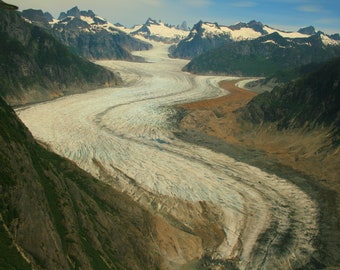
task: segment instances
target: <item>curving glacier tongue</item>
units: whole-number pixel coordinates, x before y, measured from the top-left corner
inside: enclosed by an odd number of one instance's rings
[[[317,225],[317,206],[310,197],[289,181],[264,172],[259,169],[237,161],[223,154],[217,153],[202,147],[179,140],[173,134],[174,126],[171,122],[171,117],[175,113],[171,106],[176,104],[215,97],[228,94],[217,86],[219,80],[232,78],[209,76],[196,76],[181,72],[181,67],[187,62],[168,58],[166,45],[155,44],[154,50],[139,53],[147,59],[148,63],[137,63],[114,61],[102,61],[100,64],[120,71],[126,83],[122,88],[100,89],[83,94],[64,97],[53,101],[31,106],[17,111],[19,116],[37,139],[47,144],[57,153],[73,160],[81,167],[102,180],[129,194],[137,201],[161,215],[172,215],[181,224],[202,239],[190,247],[190,242],[178,244],[185,252],[173,254],[165,247],[161,247],[162,253],[174,265],[182,265],[206,255],[210,256],[211,260],[233,260],[242,269],[288,269],[301,267],[309,261],[314,252],[313,241],[318,232]],[[218,225],[222,233],[213,245],[199,233],[198,224],[208,216],[211,223]],[[208,209],[213,209],[216,218],[211,218],[212,214],[204,213]],[[212,206],[205,209],[204,203]]]

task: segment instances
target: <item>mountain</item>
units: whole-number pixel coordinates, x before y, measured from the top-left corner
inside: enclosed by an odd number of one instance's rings
[[[129,32],[136,37],[142,37],[146,39],[168,43],[174,43],[179,41],[188,35],[189,31],[188,32],[186,23],[184,23],[180,26],[176,27],[171,25],[166,24],[160,21],[158,22],[150,18],[146,22],[133,31]]]
[[[145,210],[127,196],[100,182],[79,168],[69,160],[62,158],[40,146],[33,138],[29,131],[17,117],[14,111],[0,98],[0,188],[1,192],[0,205],[0,269],[159,269],[163,262],[159,250],[159,241],[155,232],[158,226],[165,226],[165,222],[160,218],[156,218],[149,212]]]
[[[278,130],[299,128],[312,129],[323,127],[330,127],[334,136],[332,142],[335,148],[340,145],[340,64],[340,57],[321,65],[317,69],[313,66],[314,71],[296,80],[275,88],[270,93],[266,92],[257,96],[244,108],[240,110],[241,118],[249,121],[255,124],[274,123]]]
[[[269,76],[280,70],[296,67],[314,62],[322,62],[340,55],[340,43],[319,32],[306,38],[293,38],[283,37],[279,32],[274,32],[255,39],[229,43],[216,49],[206,52],[191,60],[184,68],[185,71],[189,71],[195,73],[209,73],[226,74],[248,76]]]
[[[77,6],[66,12],[62,12],[57,20],[52,20],[47,16],[38,10],[34,11],[30,10],[30,12],[25,11],[21,12],[23,16],[34,24],[42,25],[48,25],[51,29],[52,34],[64,44],[72,48],[74,52],[89,59],[118,59],[135,61],[140,59],[131,55],[130,51],[146,50],[152,47],[149,43],[136,39],[121,31],[108,21],[98,16],[92,10],[84,11],[80,11]]]
[[[75,55],[70,50],[41,28],[30,24],[24,21],[16,12],[0,10],[0,34],[1,38],[0,49],[0,72],[2,75],[0,78],[0,94],[6,101],[12,105],[20,105],[33,102],[44,101],[70,93],[75,93],[97,88],[117,85],[121,82],[121,78],[116,74]]]
[[[226,26],[218,25],[217,23],[199,22],[195,25],[188,36],[170,49],[170,55],[171,57],[191,59],[203,53],[230,43],[237,43],[241,41],[249,41],[276,33],[285,39],[289,40],[300,39],[307,39],[314,35],[322,35],[324,45],[329,45],[330,43],[334,45],[340,45],[338,41],[331,36],[328,36],[321,32],[316,33],[314,27],[309,27],[301,29],[297,32],[287,32],[272,28],[254,20],[247,23],[240,23],[230,26]]]
[[[230,26],[225,26],[214,23],[199,21],[191,30],[188,36],[170,49],[170,57],[190,59],[212,49],[220,47],[222,45],[243,40],[249,40],[254,39],[268,33],[260,22],[252,21],[248,23],[240,23]]]
[[[313,35],[317,33],[314,27],[312,26],[307,26],[309,27],[301,28],[297,31],[302,34],[309,35]]]
[[[170,50],[170,56],[176,58],[186,58],[190,59],[202,53],[210,50],[232,41],[232,40],[228,32],[224,31],[218,24],[204,23],[201,20],[199,23],[195,24],[187,37],[181,40],[178,44],[171,47]]]

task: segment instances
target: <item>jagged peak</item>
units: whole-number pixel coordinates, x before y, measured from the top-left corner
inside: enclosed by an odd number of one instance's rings
[[[80,15],[83,16],[85,16],[93,18],[97,15],[91,10],[87,10],[89,11],[80,11]]]
[[[218,23],[204,22],[201,20],[193,26],[192,30],[200,31],[204,31],[206,27],[220,29],[220,25],[219,27]]]
[[[76,6],[72,8],[73,9],[68,10],[66,14],[69,16],[79,17],[80,15],[80,11],[78,7],[79,6]]]
[[[300,33],[308,35],[313,35],[317,33],[314,27],[313,26],[309,26],[307,27],[301,28],[297,31]]]
[[[155,20],[149,17],[146,22],[145,25],[159,25],[159,23]]]
[[[92,10],[84,11],[80,11],[77,5],[66,12],[61,12],[58,18],[58,20],[62,20],[66,18],[67,17],[73,17],[80,18],[80,16],[84,16],[91,17],[97,16],[95,14]]]
[[[54,18],[49,12],[45,12],[44,15],[46,19],[50,22],[52,22]]]
[[[268,33],[264,30],[264,25],[260,22],[255,20],[252,20],[247,23],[240,22],[234,25],[228,26],[231,30],[239,30],[243,28],[250,28],[257,32],[258,32],[264,35]]]

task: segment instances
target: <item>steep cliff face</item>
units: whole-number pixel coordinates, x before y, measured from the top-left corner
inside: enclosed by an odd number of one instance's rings
[[[70,93],[75,93],[101,87],[113,86],[118,84],[122,81],[119,76],[103,68],[81,58],[75,55],[67,48],[56,40],[41,28],[26,23],[16,12],[0,10],[0,34],[1,38],[0,49],[0,71],[2,75],[0,79],[0,94],[6,101],[12,105],[18,105],[47,100]]]

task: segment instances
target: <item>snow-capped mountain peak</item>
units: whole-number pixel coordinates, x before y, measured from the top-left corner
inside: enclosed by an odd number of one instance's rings
[[[189,34],[189,31],[181,29],[177,27],[170,25],[163,23],[165,22],[159,21],[157,22],[156,20],[149,18],[148,19],[144,24],[134,31],[131,32],[131,34],[137,37],[140,36],[144,38],[159,41],[170,43],[178,42]]]
[[[66,12],[61,12],[58,20],[54,20],[51,24],[53,24],[55,30],[59,31],[63,31],[64,28],[70,29],[72,30],[93,33],[104,30],[112,34],[119,34],[120,30],[116,28],[113,24],[109,22],[105,19],[95,14],[92,10],[85,11],[81,11],[77,8],[79,7],[75,7]]]
[[[210,39],[223,38],[227,40],[233,41],[248,40],[257,38],[261,36],[263,33],[250,25],[242,23],[233,26],[229,26],[219,25],[218,23],[214,23],[199,21],[193,28],[190,33],[186,40],[186,41],[190,41],[198,37],[203,38],[208,38]]]

